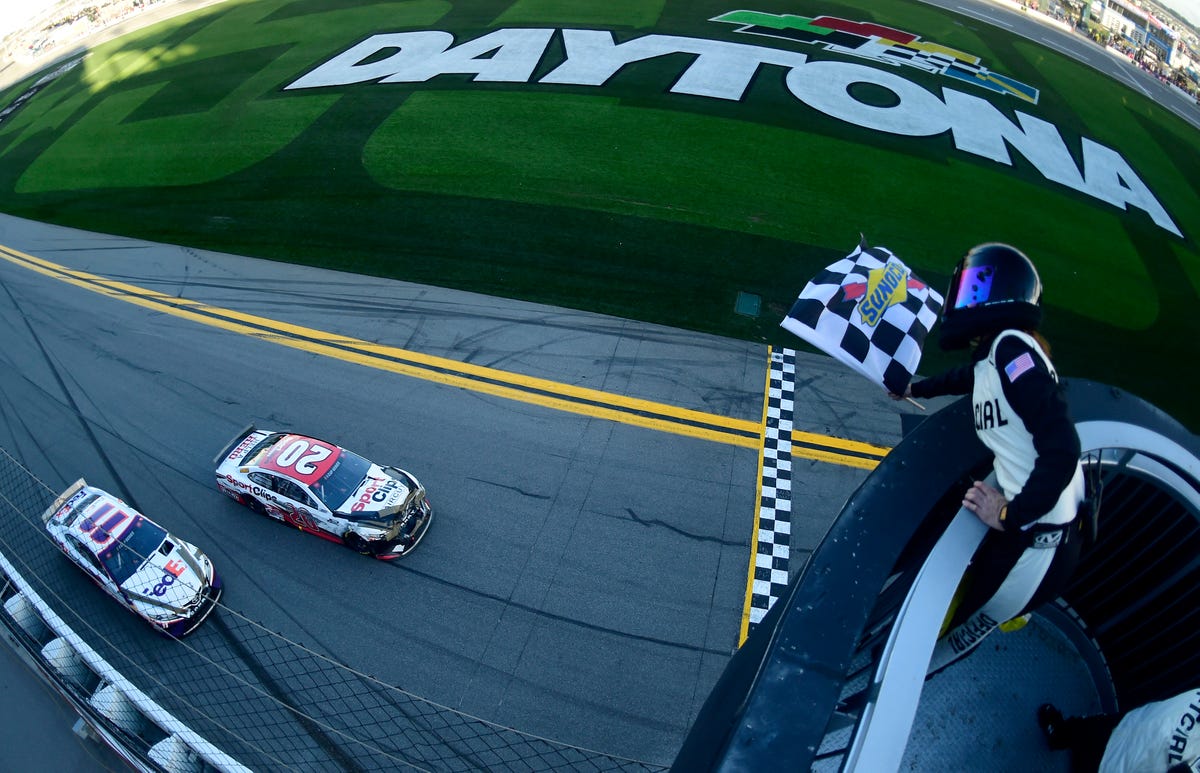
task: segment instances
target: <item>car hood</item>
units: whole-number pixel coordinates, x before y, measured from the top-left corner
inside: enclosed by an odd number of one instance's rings
[[[341,513],[346,514],[355,519],[374,516],[390,516],[404,503],[411,493],[410,482],[386,471],[378,465],[372,464],[367,475],[354,492],[336,509]]]
[[[207,590],[208,580],[201,552],[196,547],[169,536],[167,542],[172,544],[172,550],[166,554],[157,549],[139,569],[122,584],[121,588],[129,599],[141,612],[152,617],[160,617],[165,613],[184,613],[186,609],[196,598]]]

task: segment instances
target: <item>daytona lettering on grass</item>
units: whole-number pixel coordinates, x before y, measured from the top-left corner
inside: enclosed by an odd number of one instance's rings
[[[339,87],[363,83],[422,83],[442,74],[472,74],[476,82],[528,83],[548,52],[553,35],[560,34],[565,57],[536,83],[601,87],[627,64],[680,53],[691,55],[669,92],[741,102],[754,76],[763,66],[784,67],[787,91],[812,109],[863,128],[904,136],[929,137],[950,132],[957,150],[1011,166],[1010,147],[1022,155],[1044,178],[1127,211],[1130,207],[1144,211],[1159,227],[1181,237],[1181,232],[1158,200],[1119,152],[1081,136],[1078,166],[1055,125],[1017,110],[1015,123],[986,99],[943,87],[941,98],[899,75],[860,64],[832,61],[810,61],[803,53],[730,42],[652,34],[617,43],[608,31],[564,29],[500,29],[454,46],[453,34],[443,31],[420,31],[372,35],[292,82],[285,90]],[[869,83],[891,92],[895,99],[888,107],[864,103],[854,97],[851,86]]]

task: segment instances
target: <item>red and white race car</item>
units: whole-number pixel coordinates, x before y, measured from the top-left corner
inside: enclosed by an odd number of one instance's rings
[[[174,536],[126,503],[80,479],[54,500],[42,517],[47,530],[57,546],[109,595],[164,633],[178,638],[190,633],[210,614],[220,596],[222,584],[208,556],[194,546]]]
[[[415,477],[400,468],[380,466],[334,444],[303,435],[257,430],[252,424],[235,437],[215,458],[217,486],[222,492],[251,509],[362,553],[386,561],[411,553],[427,531],[434,512],[423,487]]]

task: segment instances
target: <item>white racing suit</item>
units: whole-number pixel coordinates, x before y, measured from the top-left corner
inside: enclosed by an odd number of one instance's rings
[[[1077,562],[1081,537],[1075,517],[1086,490],[1079,460],[1079,441],[1068,415],[1054,368],[1034,337],[1009,329],[975,353],[970,371],[962,369],[913,385],[913,396],[935,396],[970,386],[977,436],[993,453],[997,485],[1010,503],[1003,533],[991,529],[974,557],[960,605],[948,630],[935,647],[929,670],[931,674],[971,651],[992,629],[1057,595]]]
[[[1200,771],[1200,703],[1200,689],[1193,689],[1166,700],[1148,704],[1127,713],[1112,732],[1100,765],[1100,773],[1134,773],[1138,771],[1162,771],[1175,770]]]

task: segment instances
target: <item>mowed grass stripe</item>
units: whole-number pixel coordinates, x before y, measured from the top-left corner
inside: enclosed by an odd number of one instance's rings
[[[973,202],[1000,202],[1019,195],[1022,230],[1038,232],[1043,245],[1036,253],[1057,256],[1086,248],[1096,271],[1126,278],[1119,286],[1101,284],[1071,300],[1074,310],[1090,318],[1137,328],[1153,324],[1157,306],[1154,286],[1137,251],[1128,242],[1122,219],[1113,212],[1098,215],[1094,201],[1065,199],[1061,190],[1037,186],[1014,194],[1015,184],[1008,170],[966,167],[970,160],[956,156],[938,160],[796,129],[723,117],[625,103],[608,95],[458,91],[417,91],[375,129],[363,147],[362,164],[374,182],[405,194],[463,195],[463,179],[471,180],[471,197],[544,206],[560,205],[800,242],[812,233],[813,223],[854,223],[820,246],[847,254],[862,231],[870,241],[893,248],[925,278],[928,255],[940,257],[936,270],[947,271],[961,245],[912,244],[913,226],[929,211],[931,200],[915,192],[914,181],[932,191],[953,190],[971,177]],[[702,266],[706,249],[698,244],[673,258],[654,258],[655,266],[670,266],[679,277],[701,270],[722,276],[722,283],[774,296],[773,277],[788,276],[784,270],[762,273],[740,259],[730,269]],[[972,240],[983,241],[1013,232],[1013,206],[978,206],[971,211]],[[1041,260],[1038,268],[1047,287],[1068,287],[1078,283],[1078,264]],[[854,182],[853,204],[829,185],[852,168],[872,171]],[[781,106],[780,113],[802,121],[799,103]],[[806,279],[785,280],[786,292],[800,292]],[[1061,225],[1088,221],[1088,234]],[[478,122],[490,126],[488,133],[453,127],[472,127]],[[678,152],[679,137],[688,137],[688,153]],[[496,174],[497,166],[521,170],[520,174]],[[1028,240],[1015,233],[1009,240],[1024,245]],[[714,313],[733,313],[714,302]],[[679,184],[688,179],[703,179],[703,184]],[[705,238],[692,231],[691,241]]]
[[[790,92],[780,67],[764,66],[741,100],[706,99],[671,91],[692,60],[677,55],[630,63],[601,87],[541,83],[567,56],[558,32],[530,78],[500,85],[449,72],[412,83],[362,82],[324,89],[284,91],[284,86],[371,34],[406,31],[446,31],[459,45],[504,27],[611,29],[617,41],[658,34],[773,48],[838,61],[810,46],[745,35],[711,19],[720,9],[657,0],[590,5],[553,0],[431,0],[359,6],[324,0],[231,0],[97,46],[83,65],[54,82],[0,125],[0,208],[11,214],[142,239],[319,266],[592,311],[773,345],[798,346],[777,323],[807,279],[851,249],[860,235],[892,249],[936,287],[965,248],[983,241],[1010,241],[1034,257],[1047,289],[1047,329],[1060,372],[1128,388],[1195,427],[1200,408],[1169,380],[1157,378],[1162,363],[1193,353],[1200,329],[1195,309],[1200,267],[1192,224],[1200,222],[1200,146],[1195,129],[1146,98],[1047,47],[914,0],[843,4],[844,19],[865,20],[921,35],[922,41],[980,57],[990,70],[1042,89],[1036,106],[932,74],[902,69],[903,78],[937,97],[946,88],[984,101],[1016,127],[1018,112],[1056,127],[1075,166],[1080,166],[1084,138],[1119,153],[1188,237],[1182,240],[1157,227],[1136,206],[1126,210],[1048,179],[1020,149],[1009,147],[1007,163],[960,149],[954,135],[908,136],[858,126],[816,109]],[[765,314],[739,316],[731,300],[738,290],[760,295]],[[957,361],[936,349],[926,352],[923,370],[933,373]],[[0,93],[0,104],[16,99],[24,84]],[[788,12],[809,15],[824,11],[802,4]],[[1080,167],[1099,186],[1104,174]]]
[[[748,448],[761,446],[761,425],[757,423],[484,367],[318,330],[172,296],[70,268],[5,247],[0,247],[0,257],[42,274],[109,297],[265,341],[434,382],[560,410]]]

